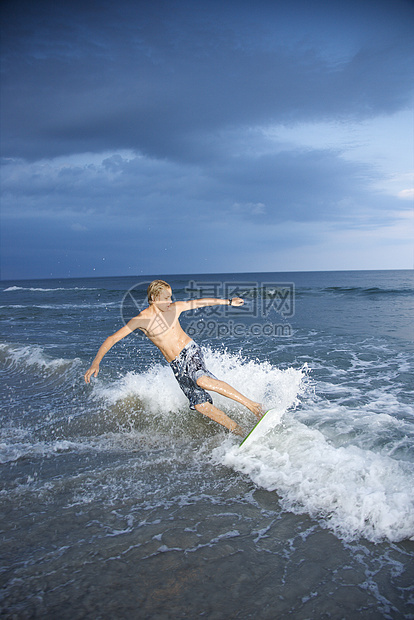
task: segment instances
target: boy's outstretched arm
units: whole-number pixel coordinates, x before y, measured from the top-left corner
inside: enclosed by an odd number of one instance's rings
[[[214,298],[203,298],[197,299],[181,302],[177,302],[177,305],[180,304],[182,305],[182,311],[191,310],[208,306],[219,305],[224,305],[241,306],[244,304],[244,300],[238,297],[234,297],[230,299]]]
[[[100,347],[97,354],[90,367],[84,375],[85,383],[90,383],[91,376],[98,377],[100,363],[105,354],[111,349],[113,345],[131,333],[143,323],[138,317],[130,321],[122,328],[107,338]]]

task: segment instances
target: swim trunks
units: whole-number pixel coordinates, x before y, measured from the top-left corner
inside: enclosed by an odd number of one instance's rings
[[[206,368],[201,348],[194,341],[190,341],[170,364],[177,382],[189,401],[191,409],[195,410],[195,405],[207,402],[213,403],[211,396],[202,388],[197,383],[197,379],[202,376],[208,376],[215,379],[217,378],[209,371]]]

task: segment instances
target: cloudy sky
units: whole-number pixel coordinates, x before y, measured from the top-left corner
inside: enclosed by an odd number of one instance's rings
[[[1,279],[49,277],[262,271],[413,268],[413,49],[414,3],[410,0],[96,0],[41,1],[3,0],[1,7],[2,43],[1,153],[2,159],[1,242]]]

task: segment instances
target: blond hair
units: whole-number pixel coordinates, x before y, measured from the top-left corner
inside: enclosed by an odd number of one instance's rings
[[[167,288],[171,290],[170,285],[166,282],[162,280],[155,280],[150,283],[147,289],[147,295],[149,304],[150,303],[156,300],[159,295],[161,291]]]

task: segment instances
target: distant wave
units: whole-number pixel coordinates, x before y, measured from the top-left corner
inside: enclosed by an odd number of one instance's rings
[[[363,287],[343,287],[339,286],[337,287],[333,286],[322,289],[325,292],[339,293],[346,294],[372,295],[410,295],[414,294],[414,289],[407,287],[399,289],[390,288],[392,289],[376,287],[371,287],[367,288]]]
[[[75,287],[69,288],[63,287],[49,288],[27,287],[11,286],[3,290],[3,292],[15,292],[19,291],[42,292],[49,292],[62,291],[93,290],[101,290],[97,288],[83,287]]]
[[[355,297],[394,297],[398,296],[405,297],[414,296],[414,291],[413,287],[395,288],[367,287],[337,286],[326,287],[318,288],[296,287],[295,291],[295,295],[299,297],[302,296],[333,295]]]
[[[296,295],[310,295],[327,294],[371,296],[388,295],[400,295],[409,296],[414,295],[414,291],[413,287],[395,288],[369,287],[337,286],[321,287],[323,288],[298,286],[294,287],[287,283],[279,286],[270,286],[256,287],[243,291],[240,295],[245,298],[249,299],[271,299],[276,297],[285,298],[287,294],[294,291]]]
[[[0,309],[21,309],[28,308],[32,309],[51,310],[67,310],[96,308],[100,308],[119,307],[121,302],[117,301],[115,302],[107,302],[85,303],[81,304],[71,303],[61,304],[57,303],[41,304],[34,304],[30,303],[26,304],[20,304],[0,305]]]

